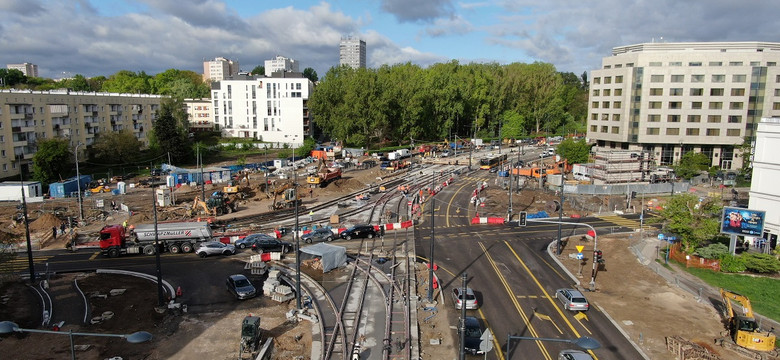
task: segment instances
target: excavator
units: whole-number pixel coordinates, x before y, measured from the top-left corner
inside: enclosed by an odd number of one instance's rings
[[[278,192],[274,192],[273,202],[271,206],[271,210],[277,210],[289,208],[293,208],[297,204],[300,206],[302,202],[300,193],[290,186],[287,186],[284,190],[282,194],[282,200],[277,202]]]
[[[750,301],[747,297],[721,288],[720,293],[727,311],[728,321],[728,328],[731,338],[739,348],[768,353],[775,351],[776,336],[771,331],[762,331],[759,327],[754,315]],[[741,305],[742,314],[735,312],[735,306],[732,301]],[[723,345],[733,345],[730,341],[723,341]],[[762,354],[759,358],[765,358]]]
[[[227,195],[220,191],[218,191],[213,193],[211,197],[206,201],[202,201],[199,196],[195,196],[191,210],[191,215],[194,216],[200,213],[213,216],[219,216],[236,211],[235,203],[229,199]]]

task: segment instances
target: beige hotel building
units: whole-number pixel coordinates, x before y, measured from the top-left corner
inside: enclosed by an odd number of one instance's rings
[[[612,48],[612,56],[603,58],[601,69],[591,71],[587,138],[599,148],[648,151],[658,165],[674,165],[686,151],[702,152],[711,159],[711,164],[726,169],[738,169],[742,162],[737,149],[746,137],[753,139],[756,134],[756,127],[762,117],[780,116],[780,43],[750,42],[712,42],[708,43],[646,43]]]

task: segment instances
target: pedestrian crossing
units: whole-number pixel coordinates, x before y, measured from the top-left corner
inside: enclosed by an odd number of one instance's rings
[[[635,229],[639,229],[641,225],[640,219],[630,219],[626,218],[616,215],[603,215],[601,216],[597,216],[597,218],[602,220],[616,225],[630,228]],[[651,228],[650,226],[645,223],[642,230],[647,230]]]
[[[6,274],[25,271],[29,269],[29,264],[27,256],[21,253],[19,253],[12,258],[4,259],[0,260],[0,273]],[[33,256],[33,261],[36,267],[42,266],[41,264],[45,262],[53,256]]]

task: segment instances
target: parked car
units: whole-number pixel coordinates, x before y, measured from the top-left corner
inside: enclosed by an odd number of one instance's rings
[[[477,309],[479,305],[476,297],[472,289],[467,287],[465,293],[466,305],[466,309],[471,310]],[[462,298],[463,288],[454,288],[452,291],[452,296],[454,304],[457,310],[462,308]]]
[[[201,243],[195,253],[202,258],[211,255],[217,255],[221,254],[226,255],[231,255],[235,254],[236,250],[234,245],[230,244],[225,244],[218,241],[210,241]]]
[[[274,251],[279,251],[285,253],[292,249],[293,247],[291,243],[278,240],[279,239],[270,238],[268,239],[264,238],[260,239],[252,245],[252,249],[256,251],[261,251],[265,252]]]
[[[558,360],[594,360],[588,353],[578,350],[561,350],[558,356]]]
[[[332,241],[334,238],[334,234],[330,229],[324,228],[320,228],[301,236],[301,240],[307,243],[319,242],[328,241]]]
[[[235,246],[241,249],[250,248],[254,246],[255,244],[261,240],[270,240],[268,239],[274,240],[274,237],[267,234],[252,234],[236,241],[235,242]]]
[[[464,320],[464,336],[465,334],[464,348],[465,352],[474,355],[480,355],[484,354],[480,347],[482,332],[481,327],[477,318],[468,316]],[[459,336],[460,334],[460,328],[459,330]]]
[[[377,234],[373,226],[369,225],[357,225],[340,233],[340,237],[343,239],[350,240],[353,238],[374,238]]]
[[[589,308],[589,304],[584,295],[580,291],[573,289],[558,289],[556,292],[556,296],[563,305],[566,310],[575,311],[587,311]]]
[[[239,274],[235,274],[229,276],[226,281],[227,290],[232,293],[238,300],[251,298],[257,296],[257,291],[256,289],[246,276]]]

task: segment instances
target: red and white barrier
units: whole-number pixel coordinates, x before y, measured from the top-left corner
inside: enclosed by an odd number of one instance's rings
[[[503,224],[505,223],[505,219],[501,217],[475,217],[471,219],[471,224]]]

